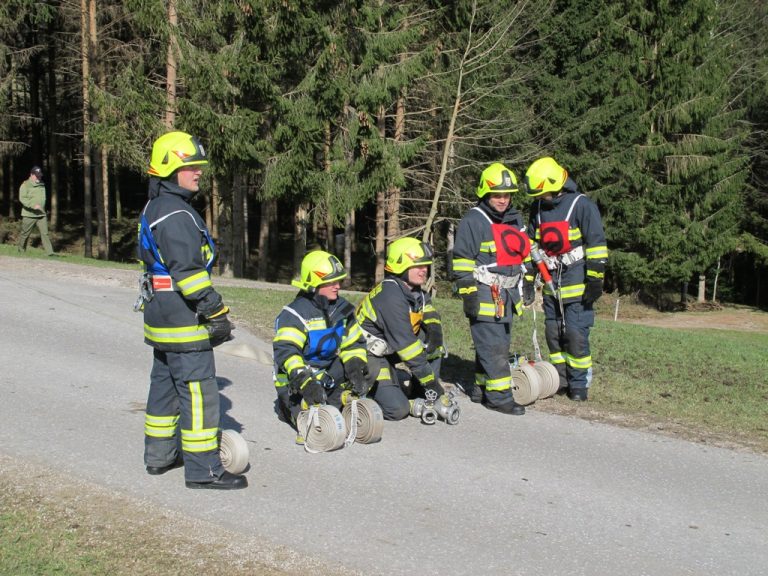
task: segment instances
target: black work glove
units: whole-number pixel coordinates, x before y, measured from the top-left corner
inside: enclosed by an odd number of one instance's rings
[[[328,376],[325,372],[320,373],[316,376],[310,368],[303,368],[294,372],[290,378],[289,385],[291,392],[300,394],[308,405],[319,404],[325,403],[326,399],[325,389],[323,385],[323,375]]]
[[[589,305],[594,303],[601,297],[603,289],[603,282],[601,279],[593,278],[589,278],[586,283],[585,291],[583,297],[584,304]]]
[[[351,390],[359,397],[365,396],[368,392],[372,384],[369,369],[367,362],[357,357],[351,357],[344,365],[345,374],[351,386]]]
[[[436,399],[446,393],[443,387],[437,379],[427,384],[421,384],[425,391],[425,396],[427,391],[433,391],[436,395]]]
[[[477,291],[471,293],[462,295],[463,303],[463,311],[466,317],[477,317],[479,313],[480,307],[480,302],[479,297]]]
[[[231,333],[234,328],[234,324],[229,320],[228,316],[229,308],[225,306],[223,309],[212,316],[205,319],[205,326],[209,334],[209,340],[212,347],[215,347],[233,338]]]
[[[522,289],[522,301],[524,306],[530,306],[535,300],[536,293],[535,290],[535,285],[533,281],[524,281]]]

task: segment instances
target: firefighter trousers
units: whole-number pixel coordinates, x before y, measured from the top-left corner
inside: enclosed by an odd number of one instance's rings
[[[206,482],[220,477],[224,471],[220,458],[218,441],[220,417],[220,403],[213,351],[186,352],[180,353],[155,350],[145,417],[145,448],[144,461],[146,466],[159,467],[165,466],[175,461],[180,446],[183,453],[185,480],[192,482]]]
[[[514,401],[512,394],[512,387],[511,369],[509,363],[509,352],[511,341],[512,322],[485,322],[471,318],[470,323],[470,332],[475,348],[475,385],[484,390],[485,405],[497,409]]]
[[[585,305],[580,301],[564,304],[562,314],[557,299],[549,295],[545,295],[543,303],[545,318],[545,334],[550,354],[549,360],[557,369],[560,376],[560,389],[583,389],[589,387],[592,379],[592,361],[589,343],[590,328],[594,325],[594,311],[591,305]]]

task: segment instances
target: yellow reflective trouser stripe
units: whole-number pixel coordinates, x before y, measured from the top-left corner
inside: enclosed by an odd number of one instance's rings
[[[557,352],[555,353],[550,353],[549,357],[550,363],[555,364],[561,364],[565,363],[565,358],[562,352]]]
[[[279,342],[284,341],[295,345],[299,348],[303,348],[306,342],[306,335],[299,329],[292,327],[281,327],[277,332],[272,342]]]
[[[178,415],[170,416],[157,416],[146,414],[145,419],[145,434],[148,436],[158,438],[172,438],[175,434],[176,427],[179,417]]]
[[[486,382],[486,375],[482,373],[475,373],[475,384],[479,386],[485,386]]]
[[[377,380],[382,381],[389,381],[391,380],[391,376],[390,372],[389,367],[382,367],[379,372],[378,377],[377,375]]]
[[[608,251],[607,246],[603,245],[586,248],[585,253],[587,259],[603,259],[608,257]]]
[[[496,249],[495,241],[491,240],[492,241],[487,241],[481,242],[480,249],[480,253],[495,253]]]
[[[580,369],[589,369],[592,365],[592,360],[591,356],[577,358],[569,354],[566,354],[566,360],[568,365],[573,368]]]
[[[208,331],[203,326],[197,325],[182,327],[177,327],[157,328],[144,323],[144,337],[153,342],[164,343],[178,343],[195,342],[209,339]]]
[[[415,341],[415,342],[403,349],[398,351],[399,356],[403,361],[407,361],[415,357],[424,350],[423,343],[419,340]]]
[[[218,428],[203,428],[204,422],[204,406],[202,390],[199,381],[190,381],[188,383],[191,400],[191,420],[192,428],[189,430],[181,429],[182,450],[189,452],[202,452],[218,449]]]
[[[595,270],[588,269],[587,272],[587,277],[592,278],[604,279],[604,272],[600,272]]]
[[[427,384],[432,382],[436,379],[435,378],[433,373],[431,373],[419,379],[420,383],[423,384]]]
[[[506,390],[511,388],[511,376],[507,376],[502,378],[492,379],[487,379],[485,385],[487,391],[501,391]]]
[[[572,228],[574,229],[569,229],[569,240],[572,242],[576,240],[578,240],[582,238],[582,234],[581,233],[580,228]]]
[[[560,297],[563,299],[570,298],[574,298],[583,296],[585,289],[585,284],[578,284],[574,285],[566,286],[560,288]]]
[[[467,259],[457,259],[459,258],[453,260],[453,270],[456,272],[472,272],[475,266],[475,260]]]
[[[469,294],[477,292],[477,288],[476,284],[471,286],[459,288],[458,292],[460,295]]]
[[[205,288],[212,286],[212,284],[208,272],[204,270],[177,282],[177,284],[184,296],[188,296]]]

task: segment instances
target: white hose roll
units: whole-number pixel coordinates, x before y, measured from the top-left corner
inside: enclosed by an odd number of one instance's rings
[[[363,444],[368,444],[380,441],[382,436],[384,425],[384,420],[383,413],[380,407],[373,399],[363,398],[354,400],[350,403],[344,406],[342,413],[348,430],[352,430],[355,424],[352,422],[353,412],[353,405],[357,403],[356,431],[355,442]]]
[[[527,405],[531,404],[537,400],[539,396],[540,386],[540,379],[538,373],[534,367],[527,362],[523,362],[520,366],[511,371],[512,381],[512,393],[515,402],[520,405]]]
[[[236,430],[227,429],[222,431],[220,442],[220,457],[223,465],[226,471],[232,474],[240,474],[247,468],[249,459],[249,449],[246,441]]]
[[[338,409],[330,405],[311,406],[309,410],[300,412],[297,419],[297,428],[305,441],[304,446],[306,451],[311,453],[328,452],[338,449],[343,446],[346,435],[346,425],[343,417]]]

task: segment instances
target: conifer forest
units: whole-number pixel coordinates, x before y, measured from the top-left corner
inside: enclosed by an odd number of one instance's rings
[[[76,230],[85,257],[128,261],[132,258],[137,216],[146,199],[148,161],[153,140],[171,128],[195,134],[211,158],[196,205],[218,242],[220,274],[267,280],[289,277],[308,248],[321,247],[337,254],[365,290],[383,275],[386,243],[405,234],[423,238],[436,246],[435,279],[450,281],[450,252],[456,223],[477,200],[475,191],[481,170],[492,162],[504,162],[521,182],[528,166],[540,156],[553,156],[601,209],[610,251],[605,290],[659,300],[664,293],[768,308],[768,0],[3,0],[0,4],[0,223],[14,225],[19,219],[18,188],[34,164],[44,168],[52,230]],[[531,201],[523,190],[512,198],[526,215]]]

